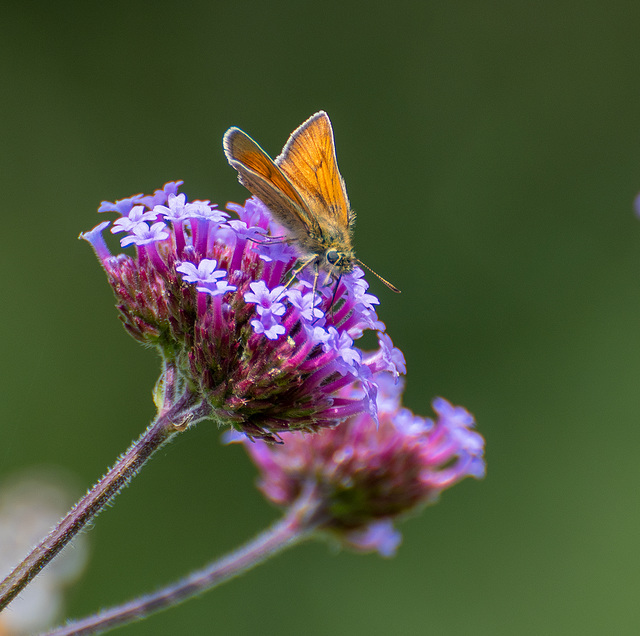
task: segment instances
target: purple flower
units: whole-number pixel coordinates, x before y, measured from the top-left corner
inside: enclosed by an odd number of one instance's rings
[[[224,278],[228,273],[223,270],[216,270],[217,261],[210,259],[203,259],[197,267],[194,263],[185,262],[180,265],[176,266],[176,270],[183,274],[183,279],[188,282],[193,283],[197,283],[202,285],[211,283],[216,284],[219,278]]]
[[[110,221],[104,221],[91,230],[90,231],[81,233],[78,238],[85,240],[91,244],[99,260],[103,262],[110,258],[111,254],[102,234],[103,231],[110,225]]]
[[[126,216],[134,206],[143,199],[143,194],[138,194],[131,197],[119,200],[115,202],[102,201],[98,211],[99,213],[104,212],[113,211],[117,212],[123,216]]]
[[[175,195],[178,189],[184,182],[181,180],[173,182],[169,182],[164,185],[162,189],[156,190],[153,195],[146,196],[138,195],[140,197],[139,202],[146,206],[147,208],[152,209],[157,205],[162,205],[166,203],[170,195]]]
[[[186,197],[184,194],[176,195],[171,193],[168,197],[168,207],[163,205],[158,205],[154,206],[153,211],[158,215],[164,217],[166,221],[174,222],[179,221],[190,217],[190,211],[186,204]]]
[[[269,312],[262,314],[259,319],[253,319],[250,323],[253,329],[256,334],[264,334],[269,340],[277,340],[282,335],[286,334],[286,329],[278,320],[276,316]]]
[[[281,238],[285,235],[283,230],[274,220],[266,206],[256,197],[252,197],[246,201],[244,207],[234,203],[228,204],[227,208],[237,213],[241,220],[249,227],[263,228],[273,236]]]
[[[259,244],[265,240],[267,230],[265,228],[253,226],[249,226],[244,221],[236,220],[230,220],[228,224],[230,228],[232,228],[238,237],[251,240]]]
[[[279,299],[285,290],[284,286],[279,286],[271,291],[262,280],[254,283],[250,283],[249,287],[251,291],[244,294],[244,298],[247,303],[255,303],[257,312],[261,315],[267,313],[276,316],[282,316],[286,310],[285,305],[277,300]]]
[[[243,206],[232,204],[228,206],[239,218],[232,219],[207,201],[188,201],[186,195],[178,192],[179,182],[172,182],[150,196],[139,195],[113,204],[103,202],[101,209],[121,214],[114,227],[128,232],[121,245],[134,245],[135,255],[111,255],[102,237],[105,224],[81,236],[93,245],[115,294],[120,317],[127,331],[139,341],[156,347],[164,359],[173,359],[186,383],[200,393],[215,411],[215,419],[251,437],[276,442],[281,432],[300,430],[314,431],[333,426],[359,413],[376,418],[377,370],[391,368],[398,372],[402,365],[391,363],[393,348],[384,340],[379,351],[364,355],[354,342],[367,330],[384,331],[374,309],[379,300],[367,293],[367,284],[359,268],[336,283],[321,275],[314,299],[311,290],[314,274],[308,267],[290,281],[299,254],[281,227],[274,223],[267,208],[254,197]]]
[[[379,300],[375,296],[366,293],[368,285],[364,279],[364,272],[358,268],[351,277],[345,279],[345,284],[351,293],[352,292],[356,300],[366,309],[373,310],[373,305],[379,304]]]
[[[308,322],[312,323],[317,319],[322,318],[325,314],[316,305],[317,300],[311,291],[304,294],[298,289],[289,289],[287,292],[287,296],[291,304],[299,310],[301,314]]]
[[[334,327],[329,327],[326,333],[326,337],[322,339],[324,351],[333,351],[338,354],[341,365],[345,373],[359,366],[362,358],[361,352],[353,347],[353,340],[346,331],[340,332]]]
[[[155,221],[158,215],[152,211],[145,211],[145,207],[142,205],[137,205],[132,208],[127,215],[124,215],[115,221],[111,230],[112,233],[115,234],[124,231],[128,232],[133,231],[134,228],[141,223],[147,227],[145,221]]]
[[[298,432],[282,434],[283,445],[276,446],[244,441],[244,447],[260,471],[259,488],[268,499],[280,506],[290,506],[310,484],[315,484],[325,518],[321,530],[339,539],[344,545],[360,551],[377,551],[384,556],[392,556],[400,542],[400,536],[393,526],[393,521],[437,500],[442,491],[467,477],[483,478],[485,469],[483,437],[474,430],[474,419],[464,408],[453,406],[441,397],[432,403],[438,419],[423,418],[402,407],[400,402],[401,382],[396,382],[390,374],[382,373],[379,382],[379,425],[366,413],[356,414],[337,427],[324,429],[312,437]],[[353,397],[359,390],[352,385],[344,388],[339,397]]]
[[[634,202],[634,206],[636,214],[636,215],[640,216],[640,194],[639,194],[635,197]]]
[[[285,305],[276,299],[280,298],[285,290],[284,286],[279,286],[270,291],[263,280],[249,285],[251,292],[244,293],[244,298],[247,303],[254,303],[259,318],[250,321],[255,333],[260,334],[262,333],[271,340],[275,340],[281,335],[285,334],[286,330],[281,323],[280,317],[284,315],[286,309]]]
[[[189,204],[188,203],[190,213],[192,217],[208,221],[217,224],[223,223],[230,216],[226,212],[219,210],[216,205],[211,205],[209,201],[195,201]]]
[[[217,261],[210,259],[203,259],[197,267],[193,263],[185,262],[177,266],[175,270],[182,274],[184,280],[190,283],[196,283],[196,289],[200,292],[213,296],[226,293],[228,291],[235,291],[237,288],[228,284],[224,279],[227,275],[227,271],[223,270],[217,270]]]
[[[391,519],[382,519],[384,520],[371,522],[360,530],[353,530],[345,536],[345,543],[352,549],[363,552],[378,552],[382,557],[389,558],[394,557],[402,540],[402,534],[395,528]]]
[[[367,357],[367,363],[374,372],[385,371],[392,373],[394,378],[397,380],[399,376],[406,374],[406,363],[403,353],[399,349],[395,348],[391,339],[386,333],[378,332],[379,349],[375,352]]]
[[[155,223],[151,226],[144,222],[139,222],[131,228],[131,234],[121,239],[121,246],[124,247],[133,244],[140,246],[161,241],[169,237],[169,233],[166,229],[166,224],[162,222]]]

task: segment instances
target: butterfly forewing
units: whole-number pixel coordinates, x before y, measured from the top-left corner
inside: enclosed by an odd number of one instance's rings
[[[325,218],[328,213],[333,222],[346,230],[350,226],[352,218],[345,185],[338,168],[332,128],[328,115],[321,110],[299,126],[291,135],[281,154],[274,161],[282,170],[304,199],[307,207],[316,217]]]
[[[295,234],[321,231],[314,217],[309,210],[306,202],[283,172],[252,138],[238,128],[230,128],[225,135],[223,141],[225,153],[229,162],[238,172],[241,183],[266,204],[279,222]]]
[[[352,237],[355,215],[350,208],[345,185],[338,168],[332,128],[328,115],[323,111],[319,111],[303,123],[292,133],[279,156],[274,161],[247,135],[237,128],[229,128],[224,137],[224,148],[228,161],[238,172],[240,182],[269,208],[276,220],[288,230],[290,235],[284,239],[298,247],[300,255],[287,287],[305,267],[313,265],[315,271],[313,290],[315,291],[320,269],[339,280],[352,272],[356,264],[369,268],[356,258],[352,245]],[[393,291],[400,291],[390,283],[370,270]]]

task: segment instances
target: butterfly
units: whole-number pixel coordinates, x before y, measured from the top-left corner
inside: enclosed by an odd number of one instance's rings
[[[274,160],[250,137],[236,126],[228,129],[223,138],[224,152],[231,166],[237,170],[240,183],[265,204],[276,220],[288,233],[287,241],[296,245],[301,255],[293,269],[288,286],[305,267],[312,265],[315,271],[314,292],[320,270],[339,280],[341,276],[351,273],[357,263],[369,270],[394,292],[401,292],[357,258],[353,246],[353,233],[356,216],[349,203],[345,183],[338,169],[332,125],[326,112],[319,111],[306,120],[292,133],[279,156]]]

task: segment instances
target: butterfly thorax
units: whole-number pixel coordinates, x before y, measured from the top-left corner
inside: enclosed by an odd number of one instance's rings
[[[293,242],[309,260],[315,253],[316,258],[312,260],[319,269],[339,276],[353,272],[356,261],[355,254],[351,246],[352,242],[350,229],[332,228],[324,226],[320,235],[313,233],[299,237]]]

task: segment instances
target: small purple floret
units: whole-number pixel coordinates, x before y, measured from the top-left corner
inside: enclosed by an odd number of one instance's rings
[[[289,289],[287,292],[287,296],[291,304],[296,308],[297,308],[303,318],[310,323],[324,316],[324,312],[316,306],[317,299],[311,291],[304,294],[298,289]]]
[[[272,290],[268,289],[263,280],[249,285],[251,292],[244,293],[244,298],[247,303],[255,303],[257,312],[261,315],[268,313],[278,316],[283,315],[286,309],[283,303],[277,301],[284,291],[284,286],[278,286]]]
[[[212,296],[221,295],[229,291],[236,291],[236,287],[229,284],[224,280],[229,272],[216,269],[218,262],[214,259],[203,259],[197,267],[192,263],[185,262],[177,266],[175,270],[182,274],[184,281],[195,284],[198,291]]]
[[[179,188],[184,182],[181,180],[178,181],[166,183],[163,188],[155,191],[153,195],[145,196],[139,199],[139,202],[143,204],[150,209],[152,209],[157,205],[164,205],[167,201],[169,196],[175,196]]]
[[[152,211],[146,210],[144,206],[139,205],[133,207],[128,214],[123,216],[115,221],[111,230],[112,233],[115,234],[124,231],[129,232],[133,231],[136,226],[147,221],[155,221],[158,215]]]
[[[286,334],[286,328],[278,321],[278,317],[269,312],[265,312],[257,319],[251,320],[250,324],[252,325],[253,329],[256,334],[264,334],[269,340],[277,340],[282,335]]]
[[[134,244],[138,246],[142,246],[164,240],[169,237],[169,232],[166,230],[167,226],[164,222],[158,222],[150,226],[145,222],[141,222],[136,224],[131,230],[132,234],[121,239],[121,246],[124,247]]]
[[[99,260],[102,262],[111,257],[111,253],[107,246],[103,236],[102,235],[103,231],[110,225],[110,221],[104,221],[91,230],[90,231],[81,233],[78,238],[85,240],[90,243]]]
[[[190,283],[206,284],[207,283],[216,283],[218,279],[226,277],[227,272],[223,270],[217,270],[217,261],[214,259],[203,259],[197,267],[192,263],[185,262],[177,266],[176,270],[183,274],[184,280]]]
[[[138,194],[131,197],[115,201],[114,203],[103,200],[98,210],[99,213],[112,211],[117,212],[123,216],[128,215],[133,206],[140,202],[143,198],[143,194]]]
[[[172,222],[180,221],[190,216],[190,211],[186,204],[186,196],[183,194],[178,195],[170,194],[168,197],[168,205],[154,205],[153,212],[159,216],[161,216],[168,222]]]
[[[355,550],[365,552],[376,552],[386,559],[395,556],[396,552],[402,541],[402,534],[394,527],[393,523],[389,518],[384,520],[373,522],[361,530],[356,530],[345,534],[345,543]]]

